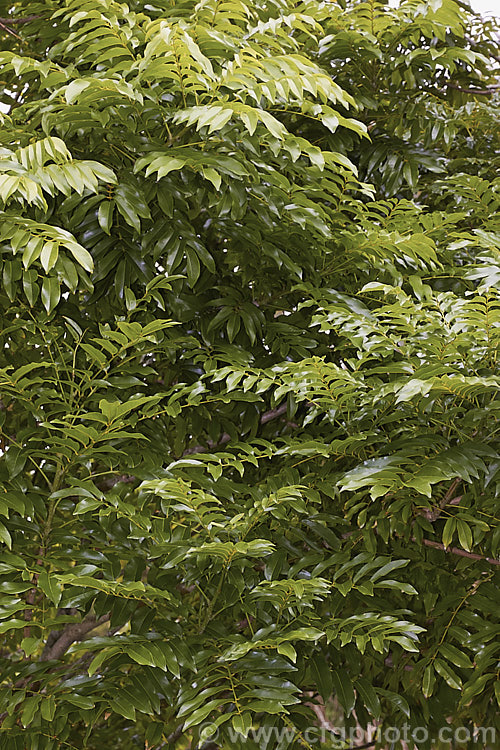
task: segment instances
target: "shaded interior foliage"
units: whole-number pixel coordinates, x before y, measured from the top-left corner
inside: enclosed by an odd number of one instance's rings
[[[404,0],[397,9],[383,2],[266,0],[183,1],[47,0],[40,2],[0,2],[1,73],[0,216],[2,355],[0,374],[0,748],[11,750],[276,748],[340,747],[330,728],[427,727],[432,738],[442,726],[499,728],[498,568],[500,267],[498,148],[498,26],[473,14],[466,2]],[[257,730],[274,728],[284,734],[255,737]],[[439,747],[409,738],[409,747]]]

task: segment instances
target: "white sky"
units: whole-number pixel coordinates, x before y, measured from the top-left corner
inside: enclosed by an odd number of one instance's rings
[[[485,15],[493,14],[500,17],[500,0],[471,0],[471,4],[474,9],[480,12]]]
[[[495,15],[500,17],[500,0],[469,0],[473,9],[482,13],[486,15]],[[390,0],[390,5],[394,7],[398,6],[400,0]]]

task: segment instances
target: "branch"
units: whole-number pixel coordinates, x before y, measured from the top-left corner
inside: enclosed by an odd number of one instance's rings
[[[107,614],[102,616],[97,620],[94,616],[88,618],[79,623],[68,625],[62,632],[54,643],[48,642],[41,656],[41,661],[47,661],[60,659],[71,645],[76,641],[82,640],[86,634],[101,624],[109,620],[111,615]]]
[[[472,49],[481,49],[481,45],[477,43],[477,41],[467,36],[464,36],[465,40],[469,43]],[[494,52],[488,51],[487,56],[493,59],[498,62],[500,62],[500,56],[493,53]]]
[[[126,474],[122,474],[117,476],[108,478],[101,481],[98,488],[104,491],[108,491],[112,489],[115,485],[121,482],[127,484],[136,482],[136,477],[131,475]]]
[[[207,440],[207,446],[197,445],[187,449],[180,455],[185,456],[199,453],[203,453],[209,450],[216,450],[226,444],[231,440],[231,436],[227,432],[223,433],[218,441]],[[99,488],[105,491],[109,491],[113,486],[119,482],[126,483],[133,483],[137,477],[124,474],[116,477],[112,477],[101,482]],[[280,406],[263,413],[260,418],[260,424],[263,425],[285,414],[287,410],[287,405],[283,404]],[[297,427],[294,423],[288,423],[290,426]]]
[[[449,488],[446,492],[442,499],[439,503],[437,509],[426,513],[425,516],[428,520],[432,522],[436,520],[440,515],[442,510],[450,503],[452,503],[455,498],[453,497],[457,488],[461,482],[461,478],[457,477],[453,481]]]
[[[426,539],[422,539],[422,543],[426,546],[442,550],[442,551],[466,558],[483,561],[493,565],[500,565],[500,561],[492,558],[469,552],[460,548],[454,547],[445,547],[445,545],[441,543]],[[417,541],[414,537],[413,541]]]
[[[1,28],[6,32],[17,39],[21,40],[22,42],[22,37],[21,37],[8,26],[3,23],[0,20],[0,28]]]
[[[481,95],[488,95],[493,94],[496,90],[500,89],[500,84],[494,84],[490,86],[485,89],[464,88],[456,84],[449,82],[446,87],[452,88],[459,91],[463,93]]]
[[[332,732],[335,730],[335,726],[329,721],[326,715],[326,708],[322,697],[317,692],[309,691],[307,693],[303,693],[303,696],[312,699],[304,703],[304,705],[312,709],[318,720],[320,728]],[[314,698],[317,702],[313,702]]]
[[[29,590],[26,596],[26,603],[32,607],[35,602],[38,582],[39,574],[35,572],[32,577],[33,588]],[[33,613],[31,607],[24,610],[24,617],[26,622],[31,622]],[[38,554],[37,565],[41,566],[44,552],[42,545],[39,549]],[[31,627],[28,625],[23,628],[23,634],[25,638],[30,636],[31,632]]]
[[[184,721],[179,727],[167,736],[166,740],[167,744],[172,745],[174,745],[178,739],[183,735],[184,729],[183,731]]]
[[[220,447],[226,444],[231,440],[231,436],[227,433],[223,433],[218,441],[207,440],[207,446],[198,445],[187,449],[182,453],[182,456],[206,452],[207,448],[211,450],[215,450]],[[281,406],[263,413],[260,418],[260,424],[264,424],[281,416],[287,412],[287,404],[282,404]]]
[[[395,666],[392,658],[392,654],[389,654],[384,660],[384,664],[389,667],[393,668]],[[404,671],[410,672],[413,671],[413,667],[408,664],[404,664],[403,667]]]
[[[31,21],[36,20],[43,17],[40,15],[30,15],[30,16],[11,18],[13,17],[0,17],[0,24],[9,26],[14,25],[19,25],[31,22]]]
[[[26,599],[26,604],[30,606],[24,610],[24,618],[26,622],[32,622],[33,613],[32,608],[35,602],[36,594],[36,588],[38,580],[38,573],[33,574],[32,582],[35,586],[27,592]],[[31,629],[30,625],[26,625],[23,630],[23,635],[25,638],[29,637],[31,633]]]
[[[260,419],[260,424],[265,424],[270,421],[273,420],[286,413],[287,409],[287,404],[282,404],[281,406],[263,413]]]

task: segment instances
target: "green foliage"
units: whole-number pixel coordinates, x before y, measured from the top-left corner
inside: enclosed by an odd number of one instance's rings
[[[2,350],[0,373],[0,748],[6,750],[202,748],[310,748],[312,735],[326,747],[342,747],[324,727],[427,727],[434,738],[442,726],[498,729],[498,571],[500,268],[497,84],[493,72],[496,27],[454,0],[404,1],[397,10],[382,2],[155,0],[150,4],[109,0],[2,2],[0,219]],[[409,740],[422,750],[444,744]]]

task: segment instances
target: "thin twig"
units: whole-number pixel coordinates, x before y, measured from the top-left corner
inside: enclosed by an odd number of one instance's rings
[[[441,543],[426,539],[422,539],[422,543],[426,546],[441,550],[448,553],[467,558],[477,560],[484,561],[492,565],[500,565],[500,561],[492,558],[469,552],[460,548],[454,547],[445,547],[445,545]]]
[[[9,34],[22,41],[22,37],[21,37],[11,29],[10,29],[8,25],[5,24],[0,21],[0,28],[1,28]]]
[[[457,488],[462,480],[459,476],[453,480],[453,481],[449,488],[444,495],[441,501],[440,501],[436,510],[426,513],[426,518],[432,522],[436,520],[440,515],[442,510],[454,499],[454,495]]]

